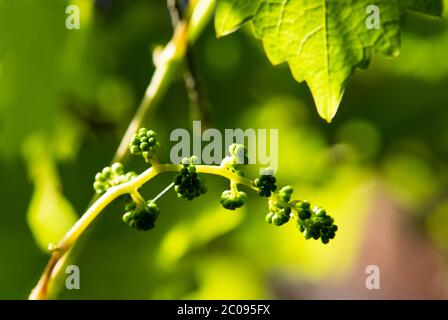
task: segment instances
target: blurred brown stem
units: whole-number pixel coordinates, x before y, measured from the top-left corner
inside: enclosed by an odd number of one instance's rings
[[[202,128],[206,129],[210,127],[211,117],[210,110],[204,87],[201,83],[199,73],[196,65],[195,64],[195,57],[192,46],[188,44],[187,51],[184,58],[185,62],[184,81],[190,103],[190,114],[191,120],[202,120]],[[183,17],[182,9],[177,0],[167,0],[167,5],[173,28],[174,30]]]

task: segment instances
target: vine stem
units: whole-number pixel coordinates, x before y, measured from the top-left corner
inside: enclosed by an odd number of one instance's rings
[[[158,104],[180,68],[186,56],[188,46],[195,42],[211,18],[215,5],[215,0],[197,0],[190,2],[189,8],[186,17],[177,24],[172,39],[157,56],[155,63],[156,68],[152,78],[146,90],[144,97],[139,106],[122,139],[114,157],[113,162],[123,158],[126,153],[128,145],[134,132],[139,128],[149,110],[154,109]]]
[[[188,45],[193,44],[205,28],[211,18],[215,5],[215,0],[195,0],[190,2],[188,9],[188,14],[177,25],[172,38],[162,51],[158,56],[155,62],[156,68],[142,100],[120,143],[114,157],[113,162],[118,161],[123,158],[127,151],[127,146],[131,138],[133,133],[141,124],[149,110],[154,109],[158,104],[175,77],[176,73],[181,67],[186,54]],[[127,191],[120,188],[114,188],[112,191],[105,194],[94,202],[86,212],[69,231],[57,247],[49,246],[52,254],[47,265],[36,286],[30,294],[29,299],[48,299],[50,288],[56,278],[60,275],[64,261],[68,260],[69,250],[72,246],[74,242],[85,230],[101,211],[121,193]],[[145,174],[150,174],[146,170]]]
[[[210,126],[211,116],[204,88],[201,83],[200,79],[194,59],[195,57],[191,46],[189,46],[186,53],[185,60],[186,67],[184,73],[184,81],[190,103],[190,118],[193,120],[202,120],[203,127],[207,128]],[[178,0],[167,0],[167,6],[170,16],[173,28],[174,30],[185,14]]]
[[[161,173],[170,172],[179,172],[183,165],[176,164],[155,164],[135,178],[128,182],[112,187],[98,199],[92,205],[72,227],[66,234],[59,244],[51,247],[52,255],[37,285],[32,291],[29,298],[35,300],[47,298],[48,287],[50,280],[56,278],[61,269],[56,266],[63,262],[77,240],[106,207],[117,198],[125,194],[129,194],[138,201],[144,201],[138,190],[143,185]],[[256,189],[251,180],[237,175],[228,170],[224,162],[221,166],[203,165],[196,165],[196,172],[221,176],[230,180],[232,184],[242,184],[255,190]]]

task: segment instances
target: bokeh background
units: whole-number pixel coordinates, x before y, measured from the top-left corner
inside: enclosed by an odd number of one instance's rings
[[[267,203],[252,193],[247,207],[232,213],[219,207],[219,194],[228,187],[226,181],[218,177],[206,177],[209,193],[192,202],[177,200],[173,191],[158,201],[162,212],[155,229],[147,233],[135,232],[121,222],[122,204],[113,204],[100,218],[82,242],[77,261],[81,271],[81,290],[61,290],[60,298],[67,299],[303,299],[318,298],[405,299],[448,298],[448,22],[411,13],[403,30],[402,53],[398,59],[391,60],[375,55],[368,71],[358,71],[350,83],[338,114],[330,126],[318,117],[308,87],[294,82],[286,65],[272,67],[266,58],[260,42],[254,39],[247,28],[233,35],[217,40],[211,25],[193,48],[193,57],[211,114],[211,126],[217,128],[279,128],[279,181],[295,186],[297,197],[323,205],[336,219],[339,229],[336,239],[326,246],[314,241],[305,241],[293,224],[278,228],[264,223]],[[35,284],[48,259],[47,243],[59,238],[84,210],[91,199],[93,174],[109,163],[153,72],[152,52],[157,45],[167,43],[172,32],[165,1],[131,0],[64,1],[60,0],[2,0],[0,8],[0,299],[24,299]],[[189,103],[183,81],[180,75],[146,125],[157,130],[162,140],[161,157],[168,162],[170,149],[169,134],[174,128],[191,128]],[[79,5],[81,12],[81,30],[69,31],[65,28],[65,8],[70,3]],[[366,290],[366,268],[369,264],[380,267],[381,290]],[[172,176],[167,175],[151,182],[142,192],[149,198],[153,197],[168,184]],[[128,168],[143,170],[141,161],[126,162]]]

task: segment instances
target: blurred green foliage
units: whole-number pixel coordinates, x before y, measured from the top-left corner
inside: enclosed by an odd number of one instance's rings
[[[437,21],[414,14],[404,29],[402,54],[395,62],[376,56],[369,72],[358,72],[349,85],[342,108],[330,126],[319,119],[309,90],[292,79],[286,66],[273,68],[266,59],[260,44],[243,32],[217,41],[211,25],[194,48],[194,58],[211,107],[214,128],[279,128],[279,182],[294,185],[297,196],[327,208],[340,227],[336,239],[327,246],[302,238],[293,224],[278,228],[263,222],[268,209],[265,201],[250,193],[247,207],[232,213],[219,206],[220,193],[229,187],[221,177],[205,177],[210,192],[192,202],[180,202],[173,191],[158,201],[161,212],[157,227],[149,233],[135,232],[121,222],[121,204],[113,204],[96,222],[78,262],[81,272],[81,291],[62,291],[62,298],[272,298],[283,297],[273,284],[280,279],[296,279],[310,281],[336,280],[351,270],[359,254],[360,239],[378,187],[384,185],[389,194],[415,218],[442,252],[448,250],[447,206],[448,156],[447,62],[448,48],[448,26],[446,21]],[[75,214],[82,215],[93,193],[91,186],[94,174],[109,162],[152,74],[151,49],[170,38],[171,28],[164,1],[76,0],[81,9],[81,30],[69,31],[65,28],[65,8],[70,1],[52,0],[0,1],[0,195],[2,202],[0,217],[0,298],[26,298],[49,257],[39,249],[50,237],[52,242],[61,234],[50,234],[49,230],[65,230]],[[146,126],[157,130],[162,144],[160,150],[162,161],[169,161],[169,134],[174,128],[191,126],[187,95],[180,76]],[[143,191],[148,200],[170,183],[172,175],[154,179]],[[54,224],[36,222],[31,218],[39,201],[44,209],[53,204],[51,219]],[[126,166],[136,170],[145,168],[140,161],[133,161]],[[39,155],[39,142],[47,157]],[[50,191],[42,195],[44,184]]]

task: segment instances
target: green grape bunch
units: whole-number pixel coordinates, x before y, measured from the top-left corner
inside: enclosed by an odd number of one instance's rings
[[[138,175],[134,172],[125,172],[122,163],[116,162],[110,167],[106,167],[100,172],[95,175],[95,180],[93,186],[95,193],[100,195],[105,193],[110,187],[116,186],[129,181],[136,177]]]
[[[220,201],[221,205],[226,209],[231,210],[235,210],[238,208],[243,207],[247,200],[247,195],[245,192],[231,189],[232,190],[226,190],[222,193]]]
[[[129,147],[131,154],[136,155],[142,155],[144,159],[148,164],[152,160],[155,152],[159,146],[159,143],[157,139],[156,134],[153,130],[147,130],[146,128],[142,128],[133,134]]]
[[[258,194],[263,197],[270,197],[272,193],[276,191],[277,189],[276,182],[276,178],[271,174],[264,174],[259,177],[259,178],[255,179],[254,184],[258,189]]]
[[[179,198],[191,200],[205,193],[207,189],[202,182],[196,171],[196,168],[194,164],[195,156],[190,158],[184,158],[182,162],[182,168],[179,173],[174,179],[175,190]]]
[[[122,183],[144,180],[135,178],[155,172],[176,172],[172,184],[151,200],[145,200],[138,190],[141,185],[129,191],[126,200],[125,210],[122,219],[126,224],[135,229],[145,231],[153,229],[161,211],[155,201],[173,186],[178,198],[191,201],[206,193],[207,189],[204,184],[201,175],[206,174],[212,174],[221,176],[229,180],[230,188],[222,192],[219,201],[223,208],[233,211],[241,209],[248,201],[248,193],[238,188],[242,187],[254,190],[261,198],[267,198],[268,206],[268,212],[264,218],[267,223],[280,227],[295,219],[299,231],[303,234],[305,239],[320,239],[322,243],[326,244],[335,237],[338,227],[334,224],[334,220],[323,208],[315,206],[312,210],[310,203],[305,200],[293,200],[294,189],[290,186],[277,187],[277,180],[272,169],[264,170],[260,176],[254,179],[248,179],[244,168],[248,163],[247,150],[243,145],[233,144],[229,146],[229,155],[224,158],[219,166],[209,166],[198,164],[195,156],[184,158],[180,164],[160,164],[157,160],[156,152],[159,146],[156,134],[153,130],[143,128],[135,132],[129,145],[130,153],[137,156],[142,156],[149,166],[148,171],[143,173],[139,176],[133,172],[126,172],[121,163],[115,163],[110,167],[105,168],[95,176],[94,188],[97,193],[102,195],[113,187],[119,187]]]
[[[142,205],[138,205],[134,202],[130,202],[130,203],[126,205],[125,209],[127,212],[122,216],[123,221],[127,224],[132,228],[143,231],[147,231],[154,228],[156,219],[159,215],[160,211],[156,203],[149,201]]]

